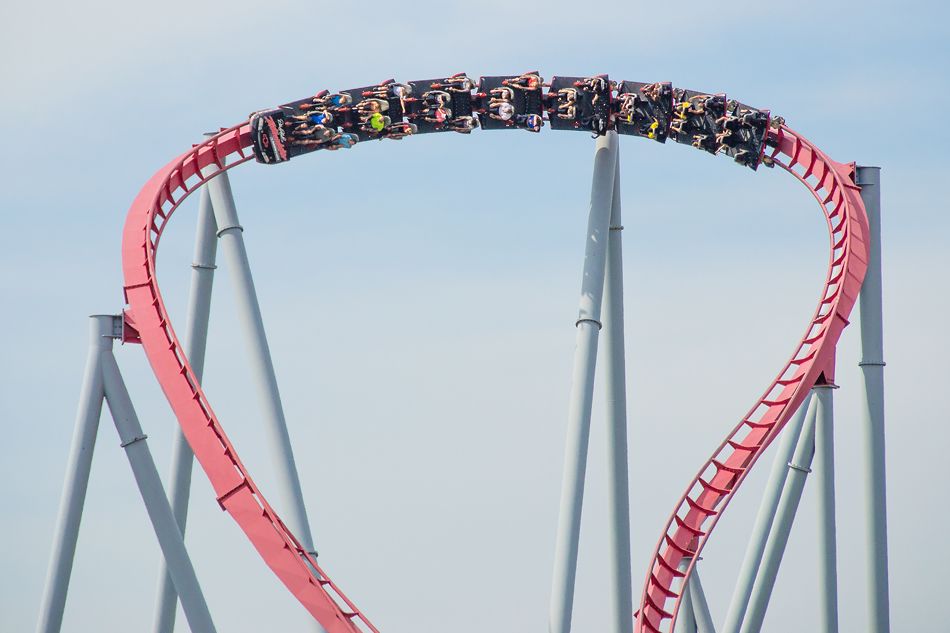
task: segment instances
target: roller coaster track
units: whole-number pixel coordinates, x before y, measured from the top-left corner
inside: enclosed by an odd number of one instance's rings
[[[803,402],[811,388],[819,382],[833,382],[836,344],[857,298],[868,265],[868,221],[858,188],[854,183],[854,166],[835,162],[802,137],[784,126],[777,129],[772,160],[794,176],[811,191],[825,215],[831,242],[830,262],[821,299],[805,333],[792,356],[765,392],[700,469],[678,502],[657,545],[642,593],[638,622],[638,632],[661,632],[663,620],[670,620],[671,631],[680,605],[682,591],[715,524],[754,463]],[[691,558],[685,572],[678,569],[684,557]],[[666,609],[670,600],[674,601],[672,609]]]
[[[212,178],[252,159],[250,126],[244,123],[221,131],[172,160],[148,181],[132,203],[124,226],[122,253],[126,303],[124,341],[141,343],[158,380],[197,459],[209,479],[222,509],[230,513],[269,567],[328,633],[379,632],[338,588],[279,518],[250,476],[216,416],[185,355],[161,295],[156,274],[157,250],[166,225],[184,200]],[[859,292],[868,263],[868,222],[854,177],[854,165],[837,163],[781,122],[768,129],[767,161],[788,171],[814,195],[828,223],[831,247],[829,268],[819,304],[792,356],[765,392],[708,459],[681,496],[657,544],[643,590],[635,626],[638,633],[673,631],[683,590],[702,549],[720,516],[756,461],[817,383],[833,381],[835,348]],[[691,559],[688,566],[681,570],[684,557]]]

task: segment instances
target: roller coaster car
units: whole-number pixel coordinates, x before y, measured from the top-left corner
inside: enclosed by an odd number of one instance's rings
[[[253,152],[257,161],[266,164],[274,164],[286,161],[291,157],[288,152],[287,143],[287,134],[285,114],[281,108],[271,109],[254,113],[250,116],[249,124],[251,132]]]
[[[450,92],[470,92],[475,89],[476,83],[463,72],[461,72],[447,78],[429,84],[431,89],[442,90]]]
[[[554,130],[577,130],[593,132],[597,135],[605,135],[610,125],[612,102],[612,86],[606,74],[590,77],[553,77],[550,88],[545,98],[551,126]]]
[[[618,88],[618,95],[614,107],[615,113],[614,123],[618,133],[644,137],[664,143],[669,135],[670,124],[673,116],[673,102],[672,85],[668,82],[660,82],[649,84],[637,82],[623,81]]]
[[[720,141],[726,106],[726,98],[724,94],[711,94],[682,89],[673,89],[673,115],[670,136],[679,143],[688,144],[714,154],[718,152],[721,146]]]
[[[340,134],[332,123],[334,117],[325,117],[326,111],[316,112],[294,109],[293,105],[289,104],[277,108],[253,113],[249,121],[253,151],[258,163],[273,164],[287,161],[294,157],[321,149],[339,149],[343,147],[350,147],[359,139],[354,135]]]
[[[393,79],[388,79],[370,88],[363,89],[362,96],[366,98],[372,97],[384,99],[401,99],[410,96],[412,88],[407,84],[398,83]]]
[[[720,141],[727,155],[733,157],[736,162],[756,170],[761,162],[765,147],[770,118],[769,111],[760,110],[735,101],[728,101],[726,114],[722,124],[723,128]]]
[[[528,115],[534,115],[541,116],[544,109],[542,89],[541,83],[535,88],[520,89],[509,86],[504,83],[518,79],[521,76],[491,76],[479,78],[478,91],[473,97],[473,107],[477,112],[483,129],[506,129],[513,128],[528,129],[525,123]],[[510,118],[503,120],[498,115],[498,103],[503,100],[511,104],[512,110]]]
[[[350,94],[338,93],[332,94],[324,90],[312,96],[285,104],[273,109],[251,114],[250,123],[254,152],[258,161],[268,164],[283,162],[295,156],[314,151],[324,144],[328,149],[331,145],[325,140],[327,136],[334,136],[341,124],[345,124],[353,98]]]
[[[352,101],[351,95],[343,93],[330,94],[326,89],[306,99],[291,102],[282,106],[283,108],[295,110],[295,115],[312,115],[320,113],[329,113],[333,119],[340,119]],[[338,128],[339,124],[335,121],[327,124]]]
[[[476,85],[463,72],[450,77],[427,80],[410,81],[411,96],[405,99],[405,119],[416,125],[416,134],[439,132],[459,131],[459,125],[466,121],[474,121],[473,114],[472,90]],[[446,117],[443,121],[436,120],[435,113],[431,105],[434,99],[444,103],[443,112],[438,118]]]
[[[391,79],[376,85],[344,90],[340,94],[349,96],[351,102],[341,109],[338,123],[341,130],[356,134],[361,141],[382,138],[381,129],[375,129],[369,124],[368,119],[371,110],[378,112],[389,119],[388,126],[404,122],[404,96],[409,93],[409,87],[404,84],[397,84]]]

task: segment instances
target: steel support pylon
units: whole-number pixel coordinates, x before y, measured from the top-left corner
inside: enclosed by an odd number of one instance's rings
[[[815,393],[818,403],[816,422],[815,449],[816,477],[818,481],[819,552],[819,588],[820,633],[838,633],[838,613],[835,482],[833,394],[837,386],[828,384],[816,386]]]
[[[198,380],[202,380],[209,322],[212,287],[216,265],[217,229],[208,188],[204,187],[200,194],[191,284],[184,341],[184,351]],[[169,498],[179,529],[184,537],[186,527],[194,458],[193,453],[180,427],[176,426],[175,436],[173,442]],[[163,558],[160,562],[158,591],[153,633],[173,633],[176,616],[177,593]]]
[[[606,289],[604,298],[605,366],[608,468],[609,551],[612,633],[633,633],[633,611],[628,458],[624,318],[621,198],[620,187],[620,159],[617,151],[614,170],[605,280]]]
[[[791,529],[802,495],[806,477],[811,471],[811,466],[814,454],[814,445],[817,409],[817,398],[813,397],[809,404],[807,416],[791,460],[787,464],[788,471],[776,509],[775,515],[750,597],[746,616],[740,629],[741,633],[759,633],[762,625]]]
[[[756,577],[766,545],[788,472],[788,465],[791,461],[798,443],[810,404],[811,392],[801,405],[793,418],[785,427],[779,440],[771,470],[753,526],[749,541],[723,627],[721,633],[738,633],[746,613]]]
[[[551,633],[570,633],[581,517],[588,450],[598,337],[602,325],[601,315],[607,258],[607,249],[616,164],[617,146],[616,132],[611,131],[597,139],[596,145],[580,303],[576,324],[577,332],[569,405],[564,470],[556,540],[549,629]]]
[[[716,633],[709,606],[705,594],[699,574],[697,564],[694,568],[688,583],[690,596],[690,603],[694,616],[697,633]]]
[[[681,594],[679,611],[678,611],[674,633],[698,633],[695,613],[691,597],[691,583],[688,582],[683,585]],[[681,574],[685,574],[693,559],[693,556],[684,556],[678,565],[677,569]]]
[[[880,167],[858,166],[856,172],[856,182],[861,188],[861,197],[866,209],[869,222],[869,258],[867,271],[859,296],[862,357],[859,364],[863,374],[864,399],[865,475],[867,503],[867,540],[869,632],[874,633],[890,633],[885,460],[883,322]]]
[[[229,275],[234,283],[238,316],[243,326],[249,346],[255,381],[263,403],[270,446],[276,468],[281,515],[290,529],[307,551],[316,556],[310,526],[273,364],[243,237],[243,228],[239,221],[228,176],[224,171],[207,182],[217,226],[221,249],[229,267]]]
[[[174,584],[181,597],[183,609],[192,633],[215,633],[214,626],[182,537],[136,414],[112,351],[113,340],[122,336],[122,316],[96,315],[92,317],[90,349],[80,401],[80,407],[58,522],[54,537],[53,555],[37,629],[38,633],[58,633],[61,627],[98,424],[103,400],[108,404],[123,448],[125,452]]]
[[[716,633],[711,614],[699,574],[698,563],[693,568],[688,581],[683,585],[680,600],[680,605],[677,617],[675,629],[676,633]],[[684,574],[692,562],[693,556],[683,556],[677,570]]]
[[[58,633],[61,628],[69,582],[71,574],[102,408],[102,404],[105,396],[100,358],[102,354],[112,349],[112,317],[102,318],[94,315],[90,320],[90,346],[85,367],[72,443],[66,469],[64,486],[52,541],[53,545],[36,633]]]

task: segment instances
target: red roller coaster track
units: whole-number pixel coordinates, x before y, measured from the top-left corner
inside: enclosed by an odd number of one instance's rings
[[[143,187],[130,208],[124,228],[122,254],[127,302],[125,340],[140,343],[195,455],[210,480],[222,508],[231,514],[270,568],[328,633],[379,632],[319,567],[270,506],[246,470],[200,386],[174,330],[155,276],[159,241],[171,216],[186,198],[213,177],[252,159],[250,130],[246,123],[224,130],[192,148],[159,170]],[[760,398],[703,465],[677,503],[658,542],[645,582],[636,623],[638,633],[672,630],[680,604],[682,590],[716,522],[753,465],[817,382],[833,380],[835,347],[860,290],[868,260],[868,222],[854,177],[854,165],[835,162],[798,134],[781,124],[769,129],[770,159],[793,175],[814,195],[826,218],[831,242],[830,264],[818,307],[794,353]],[[692,559],[685,571],[678,569],[686,556]]]

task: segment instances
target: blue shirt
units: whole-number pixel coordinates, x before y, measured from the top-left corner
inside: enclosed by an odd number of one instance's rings
[[[320,125],[324,124],[326,122],[327,116],[325,112],[317,112],[309,115],[309,119],[312,123]]]

